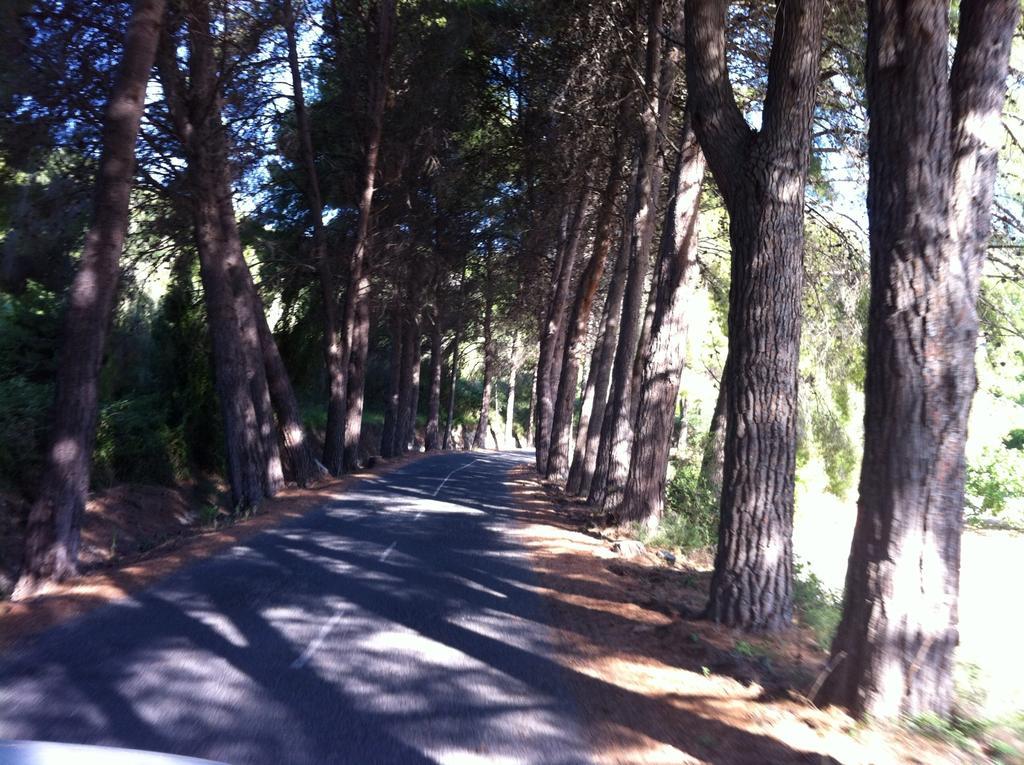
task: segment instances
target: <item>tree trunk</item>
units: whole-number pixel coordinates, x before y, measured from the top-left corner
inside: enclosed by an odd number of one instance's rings
[[[637,431],[622,502],[617,513],[623,522],[638,522],[653,532],[662,518],[665,486],[680,379],[685,360],[691,273],[696,265],[697,225],[705,162],[688,119],[680,138],[680,152],[671,182],[658,269],[652,291],[655,296],[655,309],[650,332],[649,347],[643,350],[646,358],[638,400]]]
[[[649,7],[645,83],[638,148],[638,172],[635,179],[634,207],[629,211],[629,228],[625,237],[629,263],[620,327],[612,371],[611,392],[602,428],[595,469],[588,496],[590,504],[613,510],[621,500],[621,490],[628,472],[632,433],[631,404],[634,361],[639,341],[644,290],[650,265],[650,255],[655,223],[655,210],[661,185],[662,163],[660,148],[672,109],[671,98],[678,72],[678,51],[671,43],[663,53],[662,0],[652,0]],[[674,28],[682,17],[672,18]]]
[[[761,129],[753,132],[737,107],[729,80],[725,54],[726,0],[686,0],[686,67],[694,126],[729,213],[732,254],[728,362],[725,375],[727,421],[719,539],[707,613],[712,620],[750,630],[774,631],[788,627],[792,616],[792,526],[797,426],[797,391],[803,263],[803,205],[810,151],[810,131],[818,76],[824,4],[821,0],[778,4]]]
[[[456,328],[454,338],[452,342],[450,380],[450,389],[444,436],[442,443],[442,449],[454,449],[453,436],[453,430],[460,360],[459,353],[462,326],[460,321]]]
[[[589,411],[586,430],[581,421],[566,489],[569,494],[579,496],[588,496],[597,463],[600,440],[607,408],[607,402],[610,386],[612,363],[617,342],[629,262],[629,250],[627,229],[629,215],[624,218],[622,237],[614,271],[610,280],[602,317],[601,332],[592,351],[590,366],[595,371],[592,404],[584,411]],[[631,183],[626,204],[627,214],[635,205],[636,181],[638,166],[634,160]]]
[[[349,356],[348,377],[346,388],[345,470],[356,470],[360,465],[360,448],[361,443],[367,358],[369,350],[370,314],[369,293],[371,284],[365,273],[359,284],[359,294],[356,312],[353,341]]]
[[[370,88],[370,126],[367,138],[362,188],[358,208],[358,219],[354,246],[350,261],[340,332],[341,351],[338,369],[341,378],[337,383],[337,402],[333,375],[331,381],[331,396],[325,440],[324,463],[332,473],[337,474],[342,470],[344,461],[344,406],[347,394],[347,373],[355,337],[360,288],[364,275],[364,264],[370,236],[370,223],[388,87],[388,77],[395,19],[396,0],[380,0],[378,5],[376,38],[373,52],[374,62]]]
[[[515,443],[514,426],[516,398],[516,384],[521,362],[517,357],[515,338],[513,341],[508,380],[509,390],[506,402],[503,444],[503,448],[510,448]]]
[[[39,495],[29,515],[24,560],[14,597],[28,597],[46,580],[58,581],[76,574],[81,522],[89,486],[91,457],[98,417],[98,378],[117,290],[119,263],[129,222],[129,200],[135,168],[135,146],[145,102],[145,95],[157,48],[165,3],[160,0],[137,0],[127,30],[122,58],[106,110],[92,219],[86,238],[78,270],[71,286],[57,374],[52,432]]]
[[[528,445],[535,445],[535,420],[537,381],[537,366],[535,365],[530,388],[531,392],[531,396],[528,413],[526,441]]]
[[[213,352],[215,382],[223,415],[227,472],[235,508],[253,506],[276,489],[279,467],[275,470],[276,437],[272,451],[267,449],[268,425],[272,421],[263,365],[258,323],[254,316],[254,302],[245,289],[246,271],[231,206],[227,159],[227,135],[222,121],[217,59],[213,43],[209,2],[195,0],[188,5],[189,76],[187,86],[173,53],[179,43],[168,34],[158,49],[161,79],[174,129],[186,155],[188,184]]]
[[[402,378],[402,364],[404,356],[402,345],[403,335],[403,325],[398,306],[394,305],[391,310],[390,323],[389,386],[385,406],[385,412],[380,452],[383,457],[395,457],[399,431],[400,403],[400,394]]]
[[[719,384],[719,389],[706,443],[703,452],[701,466],[701,479],[713,492],[716,501],[720,501],[723,480],[724,460],[724,444],[727,419],[726,406],[725,373],[723,368],[722,378]]]
[[[553,422],[546,476],[564,483],[569,476],[573,408],[578,380],[581,350],[580,342],[586,331],[593,303],[613,240],[615,209],[621,183],[623,155],[626,149],[626,113],[631,99],[623,97],[607,181],[597,215],[592,256],[581,276],[567,325],[566,340],[557,378],[557,389],[553,409]]]
[[[688,401],[686,397],[682,395],[680,391],[677,395],[677,399],[681,398],[679,404],[680,414],[678,431],[676,431],[675,446],[675,453],[678,459],[686,454],[689,434],[688,411]]]
[[[590,194],[585,175],[579,193],[579,197],[568,220],[563,244],[560,248],[553,281],[551,298],[547,309],[539,356],[537,382],[536,436],[537,468],[540,475],[546,475],[550,447],[554,408],[554,388],[557,383],[556,361],[561,362],[565,339],[569,291],[586,215]]]
[[[418,408],[421,355],[420,330],[419,321],[411,306],[403,326],[405,334],[403,341],[402,375],[399,402],[399,419],[397,433],[396,453],[402,454],[408,451],[415,443],[415,420]]]
[[[291,479],[301,487],[306,487],[323,476],[326,472],[316,459],[302,419],[297,399],[285,366],[270,328],[261,302],[258,302],[256,312],[259,323],[260,343],[269,391],[281,433],[285,451],[285,456]]]
[[[441,322],[439,312],[435,306],[432,317],[430,352],[430,387],[427,422],[425,432],[425,451],[433,451],[439,449],[441,445],[439,430],[443,351]]]
[[[259,298],[243,253],[235,216],[229,172],[226,141],[216,157],[220,163],[217,205],[222,229],[223,255],[231,283],[242,344],[240,350],[244,359],[261,442],[265,491],[268,496],[276,494],[284,485],[277,428],[264,363],[264,353],[261,341],[260,324],[266,321],[262,315],[262,304]],[[227,139],[222,128],[218,134]]]
[[[967,421],[977,382],[974,364],[978,326],[976,305],[987,240],[1011,42],[1019,13],[1019,0],[966,0],[960,4],[959,33],[951,77],[947,81],[949,37],[948,5],[915,1],[872,0],[868,3],[869,217],[872,284],[865,393],[865,445],[859,491],[858,515],[847,574],[842,619],[831,650],[833,670],[820,688],[820,701],[841,704],[858,716],[887,717],[950,713],[953,700],[953,658],[958,639],[957,613],[964,492]]]
[[[296,18],[290,0],[284,0],[283,26],[285,30],[298,134],[306,184],[305,191],[313,225],[312,254],[317,267],[324,313],[324,353],[329,382],[328,412],[335,411],[334,420],[328,415],[328,421],[336,422],[337,410],[342,406],[340,398],[342,376],[339,369],[341,347],[338,335],[336,288],[328,252],[322,211],[323,205],[297,50]],[[297,403],[291,384],[264,316],[261,334],[271,394],[282,430],[288,459],[295,480],[301,487],[322,476],[323,470],[314,457],[299,416]]]
[[[495,357],[496,352],[492,332],[492,307],[489,293],[485,300],[484,329],[484,378],[480,412],[473,445],[477,449],[486,448],[486,439],[489,429],[489,412],[491,400]]]

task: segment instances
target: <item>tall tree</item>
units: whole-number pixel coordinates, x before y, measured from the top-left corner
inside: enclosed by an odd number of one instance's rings
[[[680,149],[670,183],[669,198],[657,269],[652,290],[655,309],[647,347],[642,349],[643,375],[638,398],[637,427],[627,481],[617,513],[622,521],[637,522],[652,530],[660,522],[664,503],[665,485],[679,385],[686,352],[688,300],[692,273],[696,266],[697,225],[705,162],[688,118],[680,137]]]
[[[186,175],[212,345],[215,377],[224,426],[227,469],[234,507],[250,507],[277,491],[282,483],[277,441],[260,340],[260,312],[241,249],[232,203],[228,161],[228,137],[222,117],[223,83],[217,68],[227,60],[217,49],[209,1],[193,0],[185,8],[189,76],[186,80],[178,65],[176,30],[167,29],[158,52],[160,76],[174,130],[187,161]]]
[[[803,266],[803,210],[811,143],[810,130],[818,78],[824,7],[823,0],[783,0],[777,7],[760,130],[751,129],[737,105],[729,78],[726,47],[726,0],[687,0],[685,33],[687,83],[695,130],[730,217],[731,275],[728,330],[729,356],[725,374],[727,423],[719,539],[707,615],[715,621],[751,630],[777,630],[789,625],[792,615],[792,532],[797,434],[797,389]]]
[[[328,373],[330,389],[323,461],[329,471],[334,474],[340,473],[344,466],[345,426],[345,411],[348,381],[348,368],[355,338],[359,299],[364,277],[365,259],[370,237],[370,225],[389,84],[389,70],[393,43],[396,9],[396,0],[377,0],[376,33],[372,42],[371,57],[374,63],[372,71],[369,98],[369,130],[366,138],[363,174],[358,209],[357,229],[348,271],[348,279],[338,339],[341,348],[331,351]]]
[[[870,121],[868,206],[870,227],[871,293],[868,338],[864,450],[856,525],[847,576],[842,619],[832,647],[833,670],[821,687],[820,699],[846,706],[856,714],[883,717],[950,712],[953,699],[953,654],[958,641],[957,610],[964,501],[966,424],[977,383],[975,364],[980,276],[985,262],[1011,42],[1020,12],[1019,0],[965,0],[960,4],[959,31],[951,74],[948,68],[949,6],[923,0],[872,0],[868,3],[867,98]]]
[[[632,206],[627,215],[629,229],[624,232],[624,246],[628,248],[628,271],[611,380],[611,389],[602,428],[594,475],[588,496],[588,502],[610,509],[618,504],[628,470],[632,436],[633,367],[640,340],[645,287],[651,263],[651,248],[656,221],[656,209],[661,187],[663,160],[660,150],[672,110],[672,95],[679,73],[678,65],[679,55],[674,43],[665,40],[662,27],[666,15],[662,0],[650,0],[647,21],[648,35],[644,83],[637,148],[638,165]],[[668,26],[677,32],[681,22],[680,3],[671,1],[668,16]]]
[[[627,127],[630,99],[623,94],[609,165],[608,176],[596,216],[593,248],[591,256],[579,279],[576,293],[568,319],[565,345],[560,363],[553,409],[553,421],[547,469],[547,476],[564,483],[569,473],[573,406],[575,402],[580,362],[581,342],[590,319],[591,310],[614,238],[615,210],[619,197],[624,157],[627,146]]]
[[[118,73],[106,107],[101,154],[97,172],[93,215],[69,297],[56,385],[53,426],[40,492],[29,515],[22,571],[14,594],[16,598],[30,596],[47,580],[61,580],[76,574],[82,517],[89,485],[91,454],[95,437],[99,400],[99,373],[116,294],[120,261],[129,220],[129,201],[135,169],[135,146],[144,109],[147,85],[156,55],[165,5],[162,0],[138,0],[133,7]]]

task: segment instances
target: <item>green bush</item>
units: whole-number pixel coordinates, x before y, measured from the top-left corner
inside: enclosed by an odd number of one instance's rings
[[[983,451],[981,458],[968,466],[966,491],[967,497],[967,513],[969,518],[998,515],[1006,510],[1011,500],[1024,498],[1024,452],[1016,449],[990,448]]]
[[[21,377],[0,380],[0,483],[27,494],[35,489],[42,465],[46,439],[48,435],[49,417],[53,394],[51,384],[31,382]]]
[[[93,484],[100,487],[109,486],[119,482],[148,483],[171,485],[188,476],[188,451],[182,429],[169,427],[166,423],[166,414],[156,394],[119,400],[102,408],[93,457]]]
[[[676,462],[675,471],[668,485],[666,496],[666,510],[658,530],[652,539],[652,543],[677,547],[687,550],[706,550],[714,547],[717,542],[718,520],[718,498],[715,491],[702,478],[699,465],[691,462]]]
[[[840,596],[827,588],[815,574],[804,564],[797,562],[794,566],[794,602],[801,623],[814,633],[816,643],[823,650],[828,650],[839,624],[842,605]]]

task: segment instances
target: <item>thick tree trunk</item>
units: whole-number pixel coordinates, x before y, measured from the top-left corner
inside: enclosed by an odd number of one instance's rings
[[[484,378],[480,412],[474,439],[473,447],[479,449],[486,448],[486,440],[489,429],[489,412],[491,400],[495,360],[496,351],[492,331],[492,306],[489,294],[485,299],[484,332]]]
[[[573,409],[575,401],[581,353],[580,343],[586,331],[593,303],[613,241],[615,210],[621,184],[623,155],[626,149],[626,114],[620,113],[607,181],[596,218],[593,251],[589,261],[581,276],[567,325],[566,339],[560,365],[553,411],[553,422],[546,476],[564,483],[569,476]],[[624,112],[630,102],[629,98],[623,98]]]
[[[323,477],[326,472],[317,460],[303,422],[297,399],[285,366],[270,328],[261,301],[257,305],[257,318],[259,322],[260,342],[270,395],[282,436],[285,458],[291,479],[302,488]]]
[[[656,528],[662,517],[667,472],[679,385],[686,352],[687,318],[691,292],[690,278],[696,264],[697,225],[705,162],[688,119],[680,139],[680,152],[671,182],[658,269],[652,289],[655,306],[648,348],[644,349],[645,362],[638,400],[637,429],[628,476],[618,514],[621,521],[642,523],[649,531]]]
[[[595,469],[588,496],[589,503],[610,510],[616,508],[621,499],[621,491],[628,473],[632,433],[631,405],[634,362],[640,338],[644,291],[650,266],[650,254],[655,225],[655,211],[660,190],[663,165],[660,149],[672,109],[671,100],[678,73],[678,51],[671,43],[663,52],[662,0],[652,0],[649,7],[645,83],[638,148],[638,172],[635,179],[634,206],[629,212],[629,228],[626,234],[629,264],[619,332],[612,372],[610,396],[602,428]],[[674,15],[672,22],[678,22],[679,17]]]
[[[439,429],[441,394],[443,353],[442,329],[439,311],[435,307],[432,317],[430,351],[430,388],[427,421],[425,432],[425,451],[433,451],[441,448],[441,441]]]
[[[275,494],[284,486],[284,477],[281,463],[277,424],[274,415],[264,362],[264,352],[261,340],[260,325],[266,321],[262,313],[262,304],[256,292],[248,265],[244,258],[234,210],[227,157],[226,143],[216,156],[220,163],[217,205],[222,229],[223,255],[231,283],[242,344],[240,350],[244,359],[261,442],[265,490],[268,497]],[[218,133],[226,138],[222,128]]]
[[[797,425],[797,387],[803,264],[803,203],[810,152],[810,130],[818,75],[824,4],[821,0],[789,1],[778,4],[761,131],[751,131],[735,103],[725,57],[726,0],[686,0],[686,67],[694,125],[729,213],[732,257],[729,323],[729,360],[725,375],[727,420],[719,541],[707,612],[710,619],[750,630],[778,630],[790,625],[792,614],[792,525]]]
[[[346,470],[356,470],[360,465],[361,454],[360,450],[363,416],[367,358],[369,350],[370,314],[369,294],[370,283],[365,273],[359,284],[359,296],[356,311],[353,339],[349,359],[346,395],[345,455],[344,460]]]
[[[978,328],[976,304],[987,239],[1011,41],[1019,13],[1019,0],[962,1],[956,55],[948,83],[948,5],[916,1],[871,0],[868,4],[869,214],[872,285],[865,392],[865,441],[857,519],[847,575],[842,619],[832,649],[833,670],[820,689],[819,700],[843,705],[856,714],[882,718],[950,713],[953,700],[953,657],[958,640],[957,613],[964,493],[967,422],[976,383],[974,360]]]
[[[254,303],[246,288],[246,275],[231,204],[227,162],[227,138],[222,119],[216,53],[213,44],[209,3],[197,0],[189,4],[188,22],[189,76],[187,86],[173,54],[178,42],[169,36],[158,49],[162,83],[174,128],[186,154],[188,182],[213,352],[215,381],[223,415],[227,472],[235,507],[250,507],[275,490],[280,468],[274,469],[275,437],[273,451],[267,449],[268,422],[272,422]]]
[[[337,385],[338,395],[335,402],[335,382],[331,379],[331,395],[325,439],[324,463],[333,474],[341,472],[344,462],[345,403],[347,394],[347,373],[355,337],[360,289],[364,275],[364,264],[370,236],[370,223],[388,87],[388,77],[395,19],[396,0],[380,0],[378,5],[376,39],[373,53],[374,59],[370,98],[370,128],[367,136],[362,189],[358,206],[358,218],[355,241],[349,264],[348,280],[340,329],[341,356],[338,370],[342,376]]]
[[[57,374],[53,426],[40,492],[29,515],[24,559],[15,597],[30,596],[43,581],[64,579],[76,574],[81,522],[89,485],[91,456],[98,417],[98,378],[117,287],[120,260],[129,220],[129,201],[135,166],[135,146],[145,102],[145,95],[158,44],[165,3],[160,0],[138,0],[128,25],[122,59],[106,110],[92,221],[87,234],[79,266],[70,291]]]
[[[402,344],[403,336],[403,325],[399,308],[395,304],[391,309],[390,322],[389,384],[385,405],[385,411],[380,452],[383,457],[391,457],[396,456],[396,450],[400,412],[400,396],[402,376],[402,364],[404,356]]]
[[[561,349],[564,348],[569,292],[586,216],[590,194],[585,177],[578,198],[568,218],[553,277],[551,297],[547,307],[539,354],[537,382],[536,431],[536,455],[538,472],[545,476],[550,448],[554,409],[554,388],[558,383],[558,370],[562,358]]]

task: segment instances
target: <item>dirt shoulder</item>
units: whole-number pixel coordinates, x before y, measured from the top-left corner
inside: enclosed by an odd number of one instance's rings
[[[555,491],[540,484],[532,470],[525,466],[513,472],[512,483],[521,513],[521,541],[531,552],[562,648],[559,660],[567,668],[601,763],[711,763],[718,765],[757,763],[825,763],[860,764],[970,762],[962,752],[942,743],[894,729],[860,726],[840,711],[815,709],[802,695],[820,673],[825,657],[801,628],[770,639],[754,639],[709,623],[684,618],[704,604],[709,572],[697,562],[677,561],[673,565],[649,553],[627,559],[612,550],[613,542],[590,528],[586,509],[561,500]]]
[[[411,454],[401,458],[378,462],[373,468],[324,482],[311,489],[288,489],[261,504],[256,514],[220,527],[197,525],[191,517],[196,511],[176,499],[153,495],[151,503],[139,502],[140,492],[123,489],[121,501],[107,493],[90,503],[90,512],[102,517],[101,530],[92,531],[97,524],[87,525],[83,543],[87,567],[86,574],[72,581],[52,586],[34,598],[18,602],[0,601],[0,651],[6,650],[16,642],[147,587],[190,563],[212,556],[225,548],[290,519],[302,516],[341,494],[361,478],[384,475],[426,455]],[[123,525],[117,519],[117,514],[139,518],[131,529],[143,528],[149,539],[163,539],[145,552],[126,546],[127,554],[116,554],[117,543],[109,543]],[[131,535],[122,531],[122,540]]]

